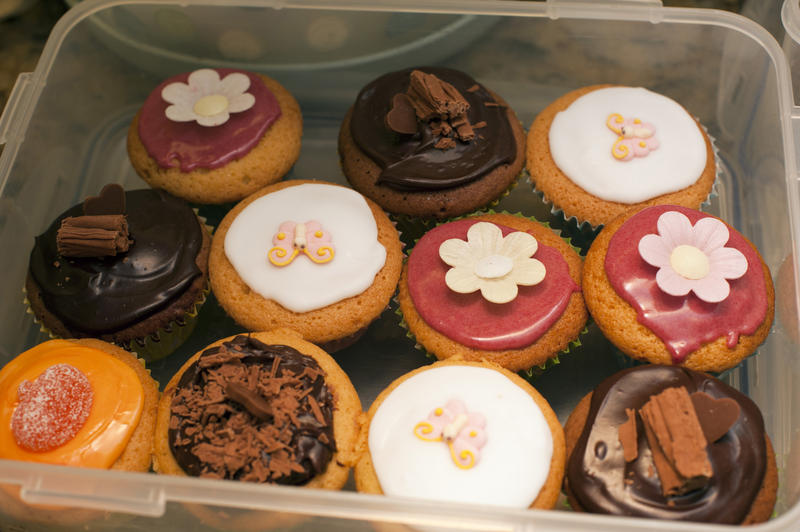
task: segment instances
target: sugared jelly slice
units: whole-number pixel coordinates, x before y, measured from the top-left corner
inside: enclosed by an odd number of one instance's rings
[[[12,416],[11,427],[15,440],[22,448],[34,452],[42,452],[54,449],[73,439],[85,423],[90,413],[93,401],[93,391],[87,376],[72,365],[62,363],[50,366],[33,381],[23,380],[17,390],[19,402]]]

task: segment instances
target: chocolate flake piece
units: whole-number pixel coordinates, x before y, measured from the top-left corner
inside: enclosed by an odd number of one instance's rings
[[[447,137],[441,137],[435,145],[436,148],[444,150],[454,148],[456,145],[455,141],[451,138]]]
[[[92,257],[115,256],[128,250],[132,242],[129,236],[127,221],[124,215],[117,214],[115,215],[99,215],[68,217],[63,219],[56,235],[57,250],[62,256],[73,257]]]
[[[666,496],[683,494],[705,485],[713,473],[707,452],[707,443],[687,390],[683,387],[668,388],[659,394],[652,397],[639,411],[642,418],[646,436],[652,452],[654,461],[662,486],[662,493]]]
[[[425,121],[438,116],[456,117],[465,113],[469,108],[469,104],[453,85],[444,81],[433,75],[415,69],[410,75],[410,83],[407,93],[419,119]]]
[[[414,69],[410,74],[410,83],[406,94],[396,94],[392,101],[392,108],[386,117],[387,126],[394,131],[401,133],[414,133],[417,129],[417,120],[427,122],[434,136],[439,138],[433,146],[438,149],[450,149],[456,146],[453,136],[466,143],[474,140],[475,134],[467,116],[470,105],[460,92],[452,85],[431,74]],[[415,119],[412,127],[407,106],[414,110]]]
[[[467,89],[465,90],[470,93],[478,91],[480,88],[481,87],[477,84],[475,84],[473,85]]]
[[[389,129],[398,133],[411,135],[417,133],[418,128],[418,124],[415,110],[408,96],[402,93],[394,94],[392,102],[392,108],[386,116],[386,124]]]
[[[262,398],[258,393],[250,389],[246,386],[236,382],[229,382],[225,388],[225,392],[230,399],[240,404],[252,415],[261,421],[265,421],[272,416],[272,411],[269,403]]]
[[[88,216],[97,215],[125,214],[126,211],[125,194],[123,187],[117,184],[106,184],[97,196],[88,197],[84,202],[83,207],[83,213]]]
[[[624,460],[627,462],[633,462],[638,456],[638,441],[636,421],[636,413],[634,409],[630,408],[626,408],[627,421],[618,427],[618,438],[623,447]]]
[[[699,421],[707,441],[711,443],[715,442],[725,435],[738,419],[740,414],[740,409],[739,405],[735,400],[728,398],[716,399],[704,392],[697,391],[691,394],[691,398]]]

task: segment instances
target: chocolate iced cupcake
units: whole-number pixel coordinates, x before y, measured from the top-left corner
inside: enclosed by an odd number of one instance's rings
[[[671,366],[647,365],[624,370],[611,376],[581,400],[566,422],[565,429],[568,460],[564,486],[571,506],[577,510],[597,513],[729,524],[753,524],[769,519],[776,501],[777,475],[775,457],[758,408],[748,397],[713,377],[684,368]]]
[[[466,74],[455,70],[439,67],[422,67],[384,74],[364,87],[342,123],[339,138],[339,151],[343,171],[353,187],[391,213],[422,217],[443,219],[473,211],[496,200],[515,183],[524,163],[524,132],[515,114],[501,98]]]
[[[95,337],[137,352],[144,359],[155,359],[172,352],[191,332],[197,312],[207,293],[208,256],[211,240],[207,230],[187,203],[162,191],[146,189],[124,192],[119,185],[106,185],[99,195],[69,209],[56,218],[46,231],[37,237],[30,255],[29,269],[25,287],[30,308],[45,330],[55,337],[70,338]]]
[[[169,382],[160,401],[155,438],[155,469],[158,473],[332,489],[339,489],[345,484],[354,461],[354,450],[362,413],[359,399],[347,376],[328,354],[287,329],[266,333],[255,333],[223,339],[192,357]]]

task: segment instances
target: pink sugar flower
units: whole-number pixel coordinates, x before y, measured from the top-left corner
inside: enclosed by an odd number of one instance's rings
[[[743,276],[747,270],[748,266],[745,256],[737,249],[724,247],[730,237],[727,226],[717,219],[709,217],[698,220],[694,226],[684,214],[674,211],[667,211],[660,216],[657,223],[658,234],[646,234],[639,242],[638,249],[641,256],[647,263],[658,268],[656,279],[658,287],[666,293],[675,296],[683,296],[692,291],[700,299],[709,303],[717,303],[726,299],[730,292],[729,279],[737,279]]]

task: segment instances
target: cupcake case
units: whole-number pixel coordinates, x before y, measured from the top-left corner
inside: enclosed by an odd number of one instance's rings
[[[716,195],[705,210],[726,220],[756,244],[771,269],[776,287],[776,318],[770,336],[756,353],[724,378],[757,402],[776,450],[780,481],[775,517],[756,530],[793,530],[800,520],[800,396],[794,381],[800,377],[797,282],[800,278],[800,258],[794,244],[800,233],[800,194],[797,188],[797,124],[800,108],[794,107],[789,69],[779,45],[766,30],[744,17],[720,11],[663,7],[658,0],[584,2],[565,0],[538,2],[435,0],[431,2],[382,1],[258,0],[232,3],[208,0],[183,5],[170,1],[111,0],[79,3],[55,26],[35,71],[20,76],[0,120],[0,246],[0,364],[46,338],[25,312],[22,293],[30,245],[55,215],[113,181],[132,189],[144,187],[127,159],[125,140],[128,124],[150,90],[169,74],[207,66],[243,68],[271,75],[293,92],[303,110],[304,130],[300,157],[288,178],[327,180],[345,184],[336,149],[339,124],[361,87],[382,72],[425,63],[461,69],[504,96],[527,129],[540,109],[568,90],[595,83],[641,85],[674,98],[695,114],[715,138],[722,167]],[[556,511],[508,510],[355,494],[352,481],[342,493],[143,474],[130,474],[0,461],[0,521],[28,530],[51,529],[33,518],[12,518],[5,504],[57,505],[92,510],[78,527],[90,530],[217,530],[221,518],[233,529],[281,529],[304,530],[467,530],[705,530],[699,525],[576,514],[560,503]],[[356,387],[365,408],[394,378],[431,361],[407,336],[391,306],[358,343],[334,355]],[[613,348],[591,322],[580,344],[533,381],[563,422],[580,398],[619,367]],[[162,388],[187,357],[213,341],[241,331],[211,297],[201,311],[194,334],[175,354],[148,366]],[[523,177],[495,209],[537,217],[558,229],[563,226]],[[226,206],[200,207],[200,213],[213,226],[226,213]]]

